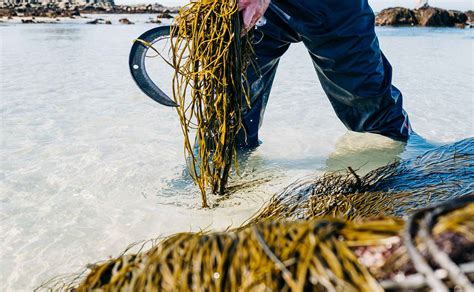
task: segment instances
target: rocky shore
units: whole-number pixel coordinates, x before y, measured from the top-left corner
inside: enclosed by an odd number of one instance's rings
[[[447,10],[439,8],[426,6],[416,9],[410,9],[401,7],[387,8],[378,13],[376,17],[376,25],[381,26],[413,26],[436,27],[458,27],[463,28],[467,26],[472,27],[474,20],[474,12],[472,11],[463,12],[455,10]]]
[[[50,3],[46,5],[35,4],[0,6],[0,17],[10,19],[14,17],[44,17],[48,18],[69,17],[77,17],[83,14],[158,14],[158,18],[172,18],[172,14],[176,14],[180,7],[167,7],[160,4],[138,5],[112,5],[103,3],[83,5],[59,5]]]
[[[108,2],[98,2],[98,3],[83,5],[71,5],[67,3],[63,5],[51,3],[45,5],[39,4],[5,5],[0,3],[0,23],[5,19],[10,20],[14,18],[20,18],[21,23],[52,23],[56,22],[58,18],[68,18],[72,19],[81,17],[84,14],[157,14],[157,18],[149,21],[152,23],[161,23],[161,19],[172,19],[173,15],[178,13],[180,7],[167,7],[160,4],[136,5],[115,5]],[[415,26],[438,27],[460,27],[458,28],[471,27],[474,25],[474,11],[471,10],[464,12],[427,6],[416,9],[410,9],[402,7],[395,7],[384,9],[377,14],[375,21],[377,26]],[[91,24],[106,23],[99,20],[86,22]],[[125,20],[120,23],[129,24],[134,24]],[[42,18],[42,20],[35,20],[35,18]]]

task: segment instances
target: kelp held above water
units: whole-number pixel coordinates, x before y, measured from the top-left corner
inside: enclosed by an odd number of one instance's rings
[[[173,81],[173,93],[184,136],[185,154],[188,160],[188,168],[201,193],[203,207],[207,207],[206,188],[210,187],[213,193],[223,194],[225,189],[232,163],[236,163],[236,134],[242,129],[241,112],[244,106],[248,106],[248,93],[245,77],[245,71],[250,62],[252,50],[248,35],[241,35],[241,23],[236,0],[205,0],[201,1],[193,1],[181,9],[171,32],[172,65],[175,70]],[[190,136],[194,131],[196,136]]]

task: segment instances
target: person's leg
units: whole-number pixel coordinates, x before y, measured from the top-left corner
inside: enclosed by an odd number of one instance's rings
[[[258,131],[262,123],[265,109],[269,96],[280,58],[286,51],[292,42],[298,42],[297,36],[288,26],[273,10],[269,9],[265,15],[266,23],[258,28],[254,33],[254,49],[256,54],[254,59],[255,67],[250,65],[247,72],[248,83],[250,87],[250,96],[251,106],[244,109],[243,114],[243,123],[244,129],[240,131],[237,138],[239,148],[253,148],[259,146]]]
[[[301,35],[304,42],[309,51],[323,88],[327,95],[338,117],[348,129],[359,132],[368,132],[381,134],[397,140],[406,141],[411,131],[408,117],[402,106],[402,94],[392,83],[392,67],[380,50],[378,40],[374,30],[374,15],[366,0],[323,0],[319,1],[309,0],[291,0],[281,4],[282,9],[294,13],[292,27]]]

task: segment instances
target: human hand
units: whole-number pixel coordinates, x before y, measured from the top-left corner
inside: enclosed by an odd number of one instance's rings
[[[242,11],[243,18],[244,24],[244,30],[247,31],[254,27],[258,20],[262,17],[269,6],[270,0],[239,0],[239,11]]]

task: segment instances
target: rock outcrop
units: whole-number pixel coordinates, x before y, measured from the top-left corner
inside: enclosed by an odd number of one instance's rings
[[[468,17],[464,12],[453,10],[447,10],[439,8],[425,6],[421,8],[413,10],[400,7],[388,8],[381,11],[376,17],[376,25],[383,26],[393,26],[414,25],[436,27],[451,27],[464,25],[468,21]]]
[[[126,18],[121,18],[123,19],[119,19],[119,23],[129,25],[134,24],[133,22]]]
[[[382,10],[376,17],[376,24],[380,26],[391,25],[417,25],[418,21],[414,12],[408,8],[398,7],[393,7],[395,8],[390,8]]]
[[[80,16],[80,13],[78,9],[66,9],[60,8],[53,6],[40,6],[36,7],[28,6],[23,7],[11,8],[0,8],[0,17],[8,16],[7,17],[13,16],[32,17],[46,17],[50,18],[65,17],[69,17]]]
[[[474,23],[474,11],[472,10],[468,10],[470,11],[466,11],[465,13],[468,19],[468,23]]]
[[[110,20],[106,20],[101,18],[98,18],[91,21],[85,23],[89,24],[112,24]]]
[[[146,23],[160,24],[163,22],[159,19],[158,18],[154,19],[150,18],[148,22]]]
[[[157,16],[157,18],[166,19],[171,19],[174,17],[168,12],[162,12],[164,13],[159,13]]]
[[[423,7],[415,10],[417,17],[419,25],[423,26],[440,27],[451,27],[458,23],[466,23],[467,17],[463,12],[451,10],[446,10],[438,8],[430,7]]]
[[[13,4],[13,2],[0,1],[0,17],[12,17],[17,16],[28,17],[32,16],[41,17],[49,17],[53,18],[58,17],[80,16],[81,13],[88,14],[127,14],[156,13],[162,16],[159,18],[173,18],[172,14],[178,13],[180,7],[166,7],[159,4],[137,5],[115,5],[105,2],[90,3],[86,5],[73,5],[63,2],[54,3],[49,1],[44,4],[37,1],[34,3],[24,3],[24,1],[18,1],[23,3],[21,4]]]

